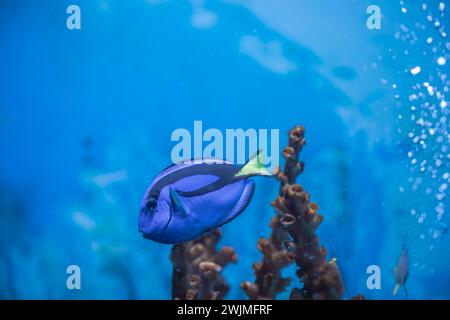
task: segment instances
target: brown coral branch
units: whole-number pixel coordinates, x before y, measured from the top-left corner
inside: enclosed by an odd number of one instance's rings
[[[172,298],[184,300],[218,300],[223,299],[229,288],[221,272],[224,266],[231,262],[237,262],[237,257],[232,247],[224,247],[217,251],[216,246],[221,237],[221,233],[220,229],[215,229],[201,238],[173,246],[171,256],[171,260],[173,264],[172,287]]]
[[[297,176],[304,170],[304,164],[299,160],[298,156],[306,142],[304,136],[304,126],[296,126],[289,132],[289,144],[283,151],[283,155],[286,161],[283,171],[279,170],[276,174],[281,183],[280,193],[276,200],[272,203],[276,210],[276,214],[270,224],[272,231],[269,239],[260,239],[257,247],[263,254],[262,261],[254,265],[254,271],[256,278],[255,283],[245,282],[240,285],[251,299],[274,299],[278,293],[283,292],[290,280],[281,276],[282,269],[294,261],[297,266],[297,275],[304,285],[302,289],[293,289],[290,295],[290,299],[338,299],[342,296],[344,289],[340,274],[334,260],[327,262],[325,248],[320,246],[319,239],[315,232],[324,218],[318,212],[318,205],[310,201],[309,195],[296,181]]]

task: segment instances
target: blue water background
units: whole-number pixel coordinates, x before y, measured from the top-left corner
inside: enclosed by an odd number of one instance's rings
[[[401,25],[426,21],[419,4],[407,3],[408,13],[404,14],[398,1],[378,0],[383,13],[382,30],[368,30],[366,24],[368,1],[294,1],[127,1],[123,0],[23,1],[1,0],[0,5],[0,251],[0,298],[75,299],[170,299],[171,280],[170,247],[143,239],[137,230],[137,219],[141,197],[155,175],[171,162],[171,133],[178,128],[193,129],[194,120],[202,120],[204,128],[254,128],[279,129],[281,146],[285,143],[288,130],[299,123],[306,127],[307,144],[301,156],[307,166],[299,181],[317,203],[325,219],[318,232],[331,257],[336,257],[345,282],[347,298],[360,293],[371,299],[393,299],[394,278],[392,272],[404,240],[410,241],[410,274],[407,284],[410,299],[450,299],[450,262],[447,213],[437,222],[435,194],[411,188],[408,178],[413,176],[407,154],[411,147],[408,97],[411,84],[415,82],[406,71],[418,64],[425,70],[435,70],[435,58],[421,53],[427,49],[426,35],[438,32],[430,26],[414,46],[394,38]],[[254,200],[243,214],[223,228],[222,244],[234,246],[238,254],[238,264],[226,266],[225,275],[231,286],[228,298],[246,298],[238,286],[243,280],[253,280],[252,263],[261,258],[255,246],[260,237],[269,235],[268,223],[274,212],[270,204],[277,194],[278,186],[274,180],[257,179]],[[71,291],[66,288],[66,266],[78,264],[82,271],[82,291]],[[82,30],[66,29],[66,7],[71,4],[78,4],[82,11]],[[381,290],[369,290],[366,285],[368,265],[379,265],[382,271]],[[421,224],[411,210],[427,214]],[[439,1],[425,1],[435,12]],[[114,177],[109,183],[102,183],[104,177]],[[441,202],[449,208],[447,194]],[[289,268],[285,273],[292,276],[295,269]],[[449,170],[448,157],[443,166]]]

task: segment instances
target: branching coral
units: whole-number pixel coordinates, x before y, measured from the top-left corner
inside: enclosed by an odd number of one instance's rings
[[[304,164],[299,159],[299,154],[306,142],[304,136],[304,126],[297,126],[289,132],[289,144],[283,151],[283,155],[286,161],[283,171],[278,170],[276,177],[281,183],[279,195],[276,200],[272,203],[276,210],[276,214],[270,224],[272,231],[269,239],[260,239],[257,246],[263,255],[262,261],[254,264],[255,282],[243,282],[241,286],[250,299],[274,299],[278,293],[284,291],[290,280],[281,276],[282,269],[293,262],[298,266],[297,275],[303,284],[301,289],[295,288],[291,291],[290,299],[338,299],[342,296],[344,289],[340,274],[334,259],[328,262],[326,258],[326,249],[320,246],[319,239],[315,232],[324,219],[318,212],[318,205],[310,201],[309,195],[296,181],[297,176],[304,170]]]
[[[201,238],[173,246],[171,255],[171,259],[173,264],[172,289],[172,298],[184,300],[218,300],[223,299],[229,288],[221,272],[224,266],[232,262],[236,262],[237,257],[232,247],[224,247],[218,252],[216,246],[221,237],[221,233],[220,229],[215,229]]]

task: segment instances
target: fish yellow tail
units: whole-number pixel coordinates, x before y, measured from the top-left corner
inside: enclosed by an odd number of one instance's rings
[[[239,172],[235,174],[235,177],[248,176],[272,176],[273,174],[274,173],[269,172],[264,165],[264,161],[262,152],[259,150],[256,155],[255,155],[243,166]]]
[[[400,284],[396,284],[393,291],[393,295],[396,296],[400,287]]]

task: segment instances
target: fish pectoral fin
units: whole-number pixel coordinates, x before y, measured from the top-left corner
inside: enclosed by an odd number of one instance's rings
[[[173,210],[175,214],[179,214],[183,217],[186,217],[188,213],[179,196],[176,190],[172,188],[170,188],[170,195],[171,203]]]
[[[245,176],[243,177],[258,176],[271,176],[274,174],[270,172],[269,172],[265,166],[264,164],[264,160],[262,150],[260,149],[241,169],[238,173],[235,174],[235,177],[240,177]]]

